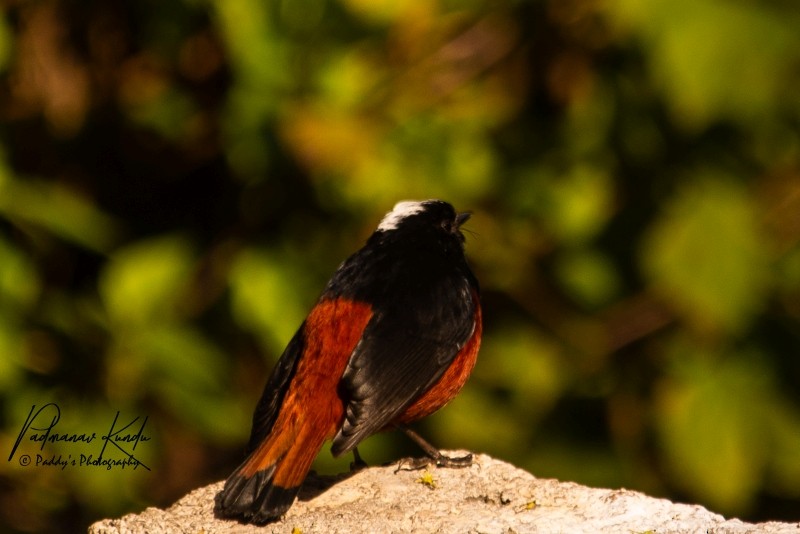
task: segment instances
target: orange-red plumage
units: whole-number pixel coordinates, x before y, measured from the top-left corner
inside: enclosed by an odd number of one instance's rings
[[[243,476],[249,477],[282,459],[273,478],[275,484],[287,488],[300,485],[324,441],[333,437],[343,417],[344,406],[338,394],[337,385],[352,352],[372,314],[370,305],[340,299],[319,302],[307,317],[304,329],[306,343],[303,357],[298,363],[297,369],[287,391],[271,434],[256,450],[239,471]]]

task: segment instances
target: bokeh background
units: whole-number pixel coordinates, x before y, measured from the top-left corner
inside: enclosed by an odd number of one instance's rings
[[[800,520],[800,31],[800,10],[793,0],[182,0],[5,0],[0,29],[0,523],[13,531],[79,531],[98,518],[169,504],[192,488],[223,478],[240,461],[253,409],[271,367],[340,261],[361,246],[383,214],[401,199],[443,198],[474,215],[468,226],[467,252],[482,284],[486,326],[481,358],[468,386],[453,404],[418,426],[438,446],[487,452],[540,475],[600,486],[634,488],[751,520]],[[104,430],[115,415],[146,417],[149,440],[137,449],[152,471],[24,468],[6,458],[32,405],[59,402],[62,432]],[[362,451],[375,464],[416,452],[402,436],[387,433],[368,440]],[[326,446],[315,465],[323,473],[347,468],[348,458],[333,462]],[[74,442],[48,445],[49,453],[82,451]]]

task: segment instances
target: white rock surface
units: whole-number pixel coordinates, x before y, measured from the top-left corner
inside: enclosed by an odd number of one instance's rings
[[[397,470],[397,465],[374,467],[337,477],[309,476],[297,501],[281,521],[262,528],[215,518],[214,497],[222,488],[222,482],[195,490],[167,509],[149,508],[140,513],[94,523],[88,531],[93,534],[162,532],[167,533],[303,533],[462,533],[508,534],[513,533],[746,533],[800,533],[800,523],[745,523],[736,519],[727,519],[700,506],[674,503],[632,491],[589,488],[573,483],[538,478],[513,466],[485,455],[476,455],[474,465],[464,469],[431,468],[417,471]],[[464,454],[459,451],[447,454]]]

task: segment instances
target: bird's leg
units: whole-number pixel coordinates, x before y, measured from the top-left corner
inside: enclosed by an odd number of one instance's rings
[[[352,452],[354,458],[350,465],[350,471],[353,472],[363,469],[367,468],[368,464],[363,460],[358,451],[357,448],[353,448]]]
[[[396,426],[401,430],[422,449],[428,458],[402,460],[398,469],[407,464],[409,469],[420,469],[429,465],[432,459],[437,467],[459,468],[468,467],[472,464],[472,453],[462,457],[449,457],[443,454],[437,449],[423,438],[419,434],[407,427],[403,426]]]

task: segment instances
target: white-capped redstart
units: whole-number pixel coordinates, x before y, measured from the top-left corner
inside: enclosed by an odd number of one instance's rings
[[[450,402],[464,385],[475,364],[481,340],[482,324],[478,282],[466,262],[461,226],[471,214],[457,213],[449,203],[438,200],[400,202],[386,215],[363,247],[342,263],[277,362],[255,411],[247,458],[229,477],[216,500],[219,515],[259,524],[276,520],[290,508],[322,444],[331,438],[334,457],[353,450],[364,439],[377,432],[397,428],[404,430],[440,465],[455,466],[469,465],[472,457],[447,458],[404,426],[429,415]]]

